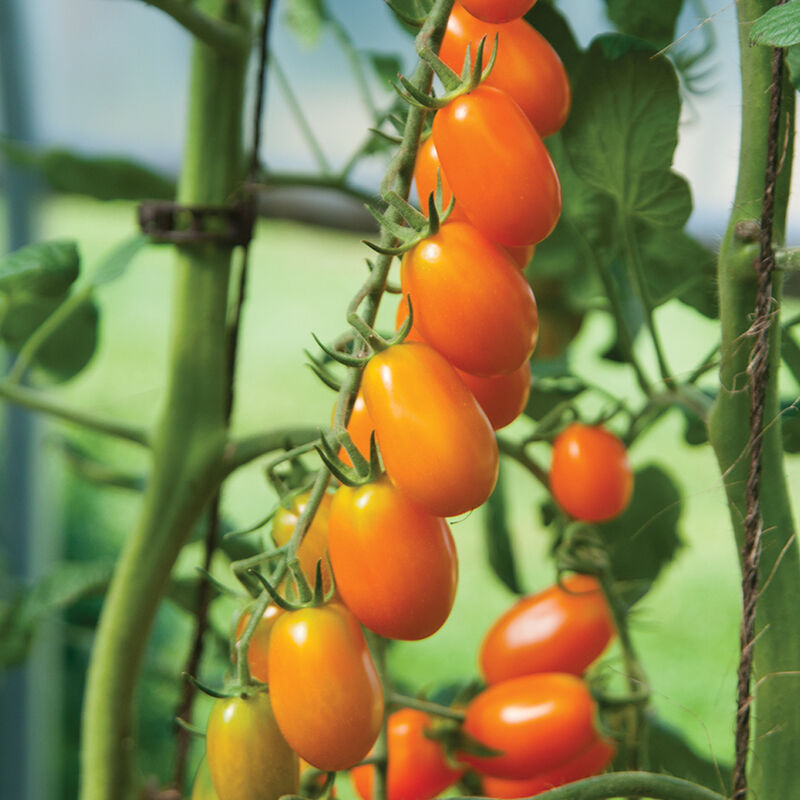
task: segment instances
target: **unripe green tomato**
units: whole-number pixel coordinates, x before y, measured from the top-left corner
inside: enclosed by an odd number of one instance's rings
[[[207,758],[212,784],[220,800],[275,800],[282,795],[297,793],[299,786],[299,765],[297,756],[286,742],[277,725],[267,692],[259,692],[250,696],[218,699],[213,706],[208,723],[206,737]]]

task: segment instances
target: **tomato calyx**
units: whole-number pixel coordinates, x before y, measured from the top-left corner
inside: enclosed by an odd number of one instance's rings
[[[287,567],[293,580],[297,597],[296,601],[281,595],[271,581],[256,569],[250,569],[246,572],[258,581],[277,606],[285,611],[295,611],[308,607],[318,607],[330,602],[336,593],[335,580],[329,558],[326,554],[330,584],[326,592],[323,579],[322,558],[317,561],[313,589],[310,585],[296,556],[287,562]]]

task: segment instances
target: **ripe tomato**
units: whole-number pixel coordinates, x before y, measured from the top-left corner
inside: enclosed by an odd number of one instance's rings
[[[633,489],[633,476],[624,444],[615,434],[600,426],[589,426],[573,422],[554,441],[549,477],[551,490],[555,499],[566,512],[577,519],[589,522],[600,522],[610,520],[623,512],[629,503]]]
[[[520,108],[507,94],[491,87],[481,85],[469,93],[458,97],[436,113],[433,122],[433,136],[437,152],[451,188],[470,221],[492,241],[507,246],[535,245],[554,229],[561,211],[561,191],[558,175],[540,136]]]
[[[519,267],[520,269],[524,269],[532,259],[535,252],[535,245],[531,244],[532,245],[516,246],[512,246],[504,248]]]
[[[282,795],[296,793],[299,785],[299,770],[297,756],[287,744],[278,727],[270,702],[270,696],[264,691],[250,696],[219,699],[213,705],[206,732],[206,748],[208,765],[213,785],[220,800],[275,800]]]
[[[356,447],[365,458],[369,460],[370,448],[370,443],[373,427],[363,396],[363,392],[359,390],[355,399],[349,421],[346,429]],[[338,454],[340,458],[347,466],[352,466],[352,461],[343,446]]]
[[[254,632],[249,645],[247,658],[250,674],[257,680],[265,684],[269,682],[268,673],[268,650],[272,629],[276,620],[283,610],[271,603],[266,609]],[[237,624],[235,636],[237,640],[242,636],[250,616],[250,611],[244,611]]]
[[[433,236],[428,237],[407,253],[402,262],[401,281],[403,293],[411,296],[415,324],[424,340],[461,371],[483,376],[506,374],[515,371],[529,359],[535,347],[538,334],[538,318],[536,304],[531,288],[509,255],[493,244],[474,227],[466,222],[448,222]]]
[[[297,554],[302,571],[313,588],[318,561],[322,560],[322,570],[323,586],[326,592],[331,586],[330,572],[325,555],[328,548],[328,520],[332,499],[332,494],[325,494],[317,511],[300,545]],[[276,545],[280,546],[289,542],[297,522],[309,498],[311,492],[307,492],[294,499],[290,509],[280,508],[273,519],[272,537]]]
[[[465,770],[452,768],[447,762],[441,744],[426,737],[424,731],[430,727],[431,721],[427,714],[413,709],[403,709],[390,715],[387,722],[388,773],[387,778],[387,800],[430,800],[461,777]],[[353,768],[350,773],[355,789],[362,800],[371,800],[374,767],[366,765]]]
[[[572,575],[564,580],[563,585],[555,584],[544,591],[521,599],[497,620],[485,636],[480,651],[481,670],[487,682],[491,684],[524,675],[545,672],[564,672],[579,675],[602,653],[614,634],[614,623],[603,593],[596,579],[585,575]]]
[[[338,589],[346,605],[361,623],[376,633],[391,639],[416,640],[432,635],[443,625],[450,613],[455,597],[458,571],[456,550],[449,528],[444,519],[433,516],[415,506],[384,477],[375,482],[354,488],[341,486],[335,495],[330,516],[330,554]]]
[[[367,755],[380,731],[384,708],[381,684],[361,630],[354,616],[342,604],[332,603],[321,607],[309,607],[281,614],[273,629],[269,651],[270,694],[277,722],[284,736],[296,753],[314,767],[327,771],[349,768]]]
[[[529,363],[525,362],[514,372],[504,375],[481,377],[458,371],[459,376],[474,396],[486,414],[494,430],[499,430],[514,421],[525,409],[530,391],[531,375]]]
[[[490,748],[501,751],[502,755],[486,757],[463,753],[461,759],[485,775],[516,780],[528,778],[560,766],[583,752],[597,738],[593,723],[595,704],[584,682],[572,675],[557,673],[542,673],[513,679],[489,687],[468,704],[463,730]]]
[[[596,775],[603,771],[616,755],[616,746],[611,739],[598,738],[588,749],[560,767],[529,779],[516,781],[487,777],[483,779],[483,790],[487,797],[502,798],[526,798],[569,783]]]
[[[190,800],[220,800],[213,786],[208,766],[207,758],[204,756],[200,763],[193,783],[191,796]]]
[[[520,415],[526,406],[529,395],[531,378],[529,364],[526,362],[513,372],[506,375],[480,377],[466,373],[456,368],[456,372],[478,402],[494,430],[498,430],[509,424]],[[407,304],[402,300],[397,309],[396,322],[396,329],[400,329],[407,316]],[[413,325],[405,341],[425,342],[414,324]]]
[[[462,0],[462,5],[474,16],[484,21],[494,23],[501,23],[522,17],[535,4],[536,0]]]
[[[440,161],[434,144],[433,137],[429,136],[426,140],[421,143],[418,150],[413,174],[419,198],[420,208],[427,217],[428,211],[428,197],[437,190],[437,172],[441,180],[442,194],[442,208],[446,210],[452,197],[452,192],[445,176],[440,167]],[[456,202],[448,219],[452,221],[467,219]]]
[[[373,356],[364,369],[362,384],[368,409],[375,426],[376,434],[386,470],[392,483],[416,505],[435,516],[454,516],[476,508],[488,498],[496,482],[499,458],[497,444],[488,419],[469,391],[445,359],[425,344],[412,342],[393,346]]]
[[[439,53],[440,58],[457,72],[461,72],[468,45],[473,59],[482,36],[486,38],[483,66],[488,64],[495,36],[498,42],[497,54],[493,68],[484,84],[506,92],[521,108],[541,137],[546,137],[560,130],[568,116],[571,100],[570,84],[564,67],[557,53],[543,36],[522,18],[504,24],[494,25],[480,20],[465,10],[468,4],[456,2],[453,7]]]

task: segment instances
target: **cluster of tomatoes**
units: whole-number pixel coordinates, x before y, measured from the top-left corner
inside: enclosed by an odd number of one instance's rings
[[[271,604],[256,627],[248,651],[248,671],[261,684],[216,702],[207,727],[207,772],[197,777],[195,799],[269,800],[298,791],[301,760],[324,774],[352,768],[353,781],[364,800],[370,799],[372,766],[357,767],[376,742],[385,715],[383,688],[361,627],[388,639],[415,640],[430,636],[445,623],[454,602],[458,574],[456,550],[446,519],[474,509],[487,499],[497,479],[498,453],[494,432],[523,413],[530,386],[529,360],[538,339],[538,312],[532,291],[522,273],[536,246],[555,227],[561,208],[559,179],[541,138],[559,130],[569,110],[570,89],[562,64],[548,43],[521,18],[533,0],[464,0],[454,6],[440,52],[441,59],[457,71],[482,38],[498,41],[497,59],[487,81],[439,109],[417,159],[415,178],[421,198],[441,188],[444,205],[456,198],[448,221],[403,256],[401,282],[413,310],[413,325],[405,341],[379,350],[367,361],[347,429],[355,449],[338,457],[351,466],[357,450],[368,459],[373,431],[386,474],[365,484],[326,493],[297,551],[300,570],[310,583],[319,569],[324,590],[336,590],[329,602],[283,608]],[[521,797],[602,770],[613,755],[614,745],[597,733],[595,704],[580,675],[606,645],[614,629],[595,579],[575,576],[544,593],[521,601],[494,625],[482,645],[481,664],[488,687],[466,705],[458,734],[468,746],[443,748],[431,717],[408,707],[388,717],[388,800],[429,800],[471,768],[482,776],[484,793],[499,797]],[[572,425],[555,441],[551,483],[556,500],[575,518],[596,521],[618,514],[630,497],[630,480],[615,488],[589,465],[583,478],[562,480],[578,451],[569,435],[589,436],[589,460],[615,437],[599,428]],[[308,495],[276,514],[272,535],[278,546],[288,543]],[[249,622],[245,612],[237,627],[237,640]],[[589,501],[581,485],[600,487]],[[398,326],[409,311],[404,302],[398,311]],[[622,447],[619,474],[628,468]]]

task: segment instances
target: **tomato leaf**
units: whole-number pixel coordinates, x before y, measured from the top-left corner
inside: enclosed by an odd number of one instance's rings
[[[570,76],[576,73],[581,57],[581,52],[574,35],[565,17],[551,5],[539,1],[525,16],[526,21],[539,31],[556,51]]]
[[[660,0],[656,3],[644,3],[639,0],[606,0],[608,16],[620,32],[646,40],[657,49],[663,48],[673,40],[677,21],[684,0]]]
[[[660,467],[650,465],[635,472],[633,498],[628,508],[620,517],[599,526],[600,533],[609,546],[613,576],[626,600],[632,604],[644,595],[666,565],[672,560],[683,543],[679,529],[682,507],[681,493],[672,478]]]
[[[76,243],[71,240],[56,240],[47,242],[28,245],[0,258],[0,292],[7,294],[31,294],[49,297],[58,297],[63,295],[77,278],[79,273],[80,258]]]
[[[117,200],[172,199],[175,194],[175,186],[172,180],[136,162],[121,157],[92,157],[80,155],[63,149],[38,150],[19,143],[0,139],[0,151],[9,163],[35,171],[57,192],[86,195],[102,200]]]
[[[776,47],[788,47],[800,43],[800,0],[791,0],[784,5],[773,7],[753,23],[750,33],[750,45],[766,45]]]
[[[653,717],[646,722],[644,739],[643,768],[663,774],[677,775],[728,796],[731,786],[732,770],[728,764],[720,764],[696,752],[683,738],[681,733],[657,718]]]
[[[507,514],[507,507],[502,470],[494,489],[486,503],[486,508],[484,516],[484,530],[488,561],[494,572],[503,584],[511,591],[516,594],[523,594],[524,590],[520,585]]]
[[[786,48],[785,53],[785,62],[788,68],[790,80],[795,89],[800,91],[800,44]]]
[[[402,62],[398,56],[379,52],[370,51],[366,55],[375,73],[382,85],[386,88],[390,88],[390,85],[397,81],[398,75],[402,70]]]
[[[294,0],[287,4],[285,15],[286,22],[302,45],[311,48],[318,43],[324,23],[331,17],[323,0]]]

